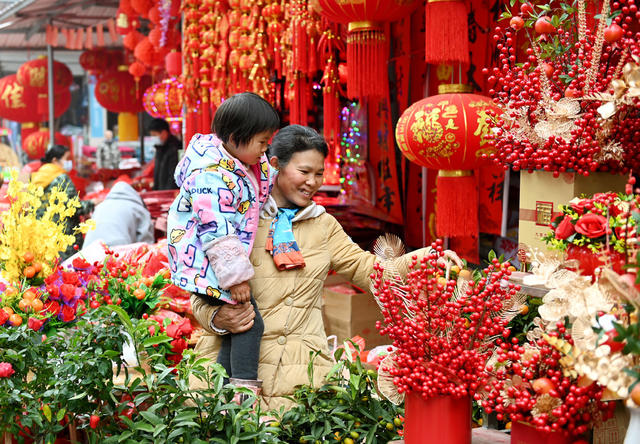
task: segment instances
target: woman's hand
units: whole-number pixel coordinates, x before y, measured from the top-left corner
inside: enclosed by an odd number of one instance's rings
[[[226,330],[232,333],[241,333],[250,329],[253,325],[255,316],[255,312],[253,306],[250,302],[234,304],[225,304],[220,307],[213,318],[213,323],[216,328]]]

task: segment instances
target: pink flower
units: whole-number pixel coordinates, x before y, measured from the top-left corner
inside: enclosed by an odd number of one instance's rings
[[[12,364],[5,362],[0,362],[0,377],[4,377],[5,378],[10,376],[14,374],[15,372],[12,366]]]

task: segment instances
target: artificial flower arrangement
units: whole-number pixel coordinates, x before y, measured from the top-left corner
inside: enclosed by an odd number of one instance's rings
[[[593,275],[595,268],[606,263],[612,265],[618,272],[622,272],[627,260],[627,255],[630,250],[630,243],[635,241],[639,219],[631,215],[640,208],[640,199],[631,193],[600,193],[588,198],[575,198],[567,205],[560,205],[561,214],[554,219],[551,224],[552,231],[542,239],[554,250],[566,251],[569,259],[577,259],[580,263],[580,268],[585,274]]]
[[[640,153],[635,135],[640,127],[640,114],[637,106],[640,95],[640,69],[638,65],[640,50],[638,35],[631,30],[631,23],[637,21],[634,2],[614,2],[612,11],[610,0],[597,1],[593,7],[584,0],[554,3],[537,3],[519,0],[520,5],[518,13],[505,12],[502,18],[510,20],[508,26],[496,29],[495,38],[500,59],[492,70],[484,69],[493,85],[490,94],[504,110],[494,127],[496,151],[491,157],[506,168],[510,166],[515,170],[545,170],[558,174],[567,170],[587,175],[594,171],[627,171],[640,168]],[[529,41],[523,60],[518,60],[523,38]],[[512,9],[517,1],[511,0]]]
[[[508,420],[515,424],[525,423],[543,432],[558,432],[575,438],[582,437],[596,425],[611,417],[615,406],[614,402],[603,401],[605,387],[587,378],[580,378],[566,371],[562,361],[563,355],[552,346],[560,336],[566,341],[572,341],[563,323],[559,322],[556,326],[557,330],[537,340],[520,345],[517,341],[500,343],[501,348],[490,367],[493,377],[477,397],[487,413],[495,412],[498,420]]]
[[[397,253],[389,254],[389,248],[376,244],[376,251],[384,260],[376,268],[373,285],[373,292],[381,307],[384,318],[377,326],[381,333],[393,340],[394,351],[380,365],[381,380],[391,380],[396,387],[395,392],[387,386],[381,387],[381,392],[390,399],[398,402],[402,399],[397,394],[416,393],[424,399],[448,395],[458,398],[472,396],[483,384],[486,363],[494,349],[496,338],[510,335],[506,325],[522,308],[526,298],[518,292],[520,287],[508,282],[508,263],[502,263],[497,259],[470,280],[458,278],[437,263],[443,258],[442,243],[439,239],[432,247],[432,253],[420,260],[414,259],[404,280],[388,259],[397,257]]]

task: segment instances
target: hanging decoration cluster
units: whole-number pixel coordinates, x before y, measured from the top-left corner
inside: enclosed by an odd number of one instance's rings
[[[310,11],[306,0],[293,0],[285,7],[278,1],[253,2],[248,0],[233,0],[228,2],[220,0],[186,0],[183,4],[184,20],[184,74],[185,102],[189,110],[199,109],[201,122],[210,122],[210,116],[225,98],[242,91],[253,91],[278,106],[282,106],[273,78],[286,77],[287,81],[284,97],[290,106],[292,123],[306,123],[306,111],[309,105],[309,79],[319,68],[315,47],[322,30],[319,17]]]
[[[347,48],[347,61],[349,76],[347,84],[347,94],[349,98],[381,97],[387,89],[386,82],[388,82],[387,67],[389,36],[385,24],[408,16],[419,2],[412,0],[364,0],[356,2],[337,0],[317,0],[314,4],[314,8],[324,17],[333,22],[342,23],[348,25]]]

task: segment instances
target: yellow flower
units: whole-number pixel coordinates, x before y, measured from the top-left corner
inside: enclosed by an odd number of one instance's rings
[[[11,204],[9,209],[0,216],[0,266],[3,275],[11,284],[18,286],[23,279],[23,273],[25,268],[30,265],[24,261],[24,255],[28,252],[32,253],[34,257],[33,263],[42,263],[42,269],[40,277],[46,277],[51,273],[60,252],[65,250],[76,241],[74,236],[65,234],[64,221],[75,214],[80,205],[78,198],[69,198],[62,188],[54,188],[49,195],[50,199],[47,207],[43,212],[42,216],[38,218],[37,213],[43,204],[41,200],[43,193],[43,189],[31,183],[27,184],[19,181],[15,172],[10,179],[7,193]],[[76,231],[85,232],[93,223],[83,223]]]

